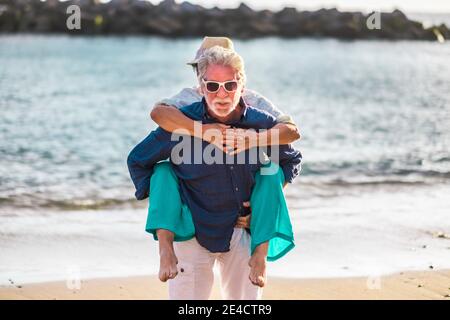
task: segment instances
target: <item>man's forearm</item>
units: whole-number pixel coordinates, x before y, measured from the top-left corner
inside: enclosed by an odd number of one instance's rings
[[[178,129],[184,129],[188,131],[191,136],[195,136],[195,121],[186,116],[179,110],[173,106],[158,104],[152,110],[150,115],[153,121],[154,121],[162,128],[167,131],[172,132]]]

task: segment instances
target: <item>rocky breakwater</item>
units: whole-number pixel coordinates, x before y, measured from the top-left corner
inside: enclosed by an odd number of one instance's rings
[[[443,41],[450,38],[450,31],[446,25],[434,26],[425,29],[421,22],[411,20],[402,12],[398,10],[389,13],[385,12],[379,13],[379,19],[373,24],[376,28],[368,27],[367,21],[374,15],[357,12],[341,12],[336,9],[322,9],[315,11],[299,11],[294,8],[285,8],[277,12],[266,10],[256,11],[244,4],[234,9],[220,9],[216,7],[209,9],[186,2],[179,4],[172,0],[166,0],[156,5],[147,1],[135,0],[115,0],[105,3],[95,0],[71,0],[63,2],[55,0],[0,0],[0,33],[64,33],[76,35],[117,35],[130,34],[155,35],[169,37],[195,37],[220,35],[236,38],[251,38],[269,36],[291,37],[329,37],[341,39],[374,39]],[[80,10],[79,29],[68,29],[66,22],[71,13],[67,13],[67,8],[72,5],[77,5]]]

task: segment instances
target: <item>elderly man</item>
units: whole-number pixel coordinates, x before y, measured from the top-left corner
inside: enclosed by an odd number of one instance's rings
[[[199,130],[194,130],[196,122],[177,109],[203,99],[200,86],[183,89],[176,95],[168,99],[164,99],[157,103],[151,112],[152,119],[164,129],[170,132],[180,129],[185,129],[189,135],[202,139],[215,145],[220,149],[233,155],[254,146],[263,146],[278,144],[289,144],[300,138],[299,130],[290,116],[285,115],[268,100],[257,92],[244,88],[242,95],[245,102],[253,107],[266,112],[277,118],[277,124],[272,128],[266,131],[256,133],[242,129],[233,129],[228,125],[217,123],[204,124]],[[159,279],[164,282],[169,279],[173,279],[178,273],[176,265],[176,258],[171,254],[164,254],[164,252],[173,251],[171,244],[171,234],[163,235],[160,245],[162,251],[160,264]],[[198,77],[198,61],[205,50],[214,46],[219,46],[234,51],[233,42],[227,37],[205,37],[193,61],[187,63],[193,67]],[[239,216],[235,227],[249,228],[251,214]],[[255,285],[263,285],[263,281],[257,281],[256,270],[252,270],[250,278]],[[156,220],[154,216],[159,214],[157,210],[149,210],[149,221]],[[218,136],[204,134],[212,129],[220,130],[222,134]],[[243,206],[251,212],[250,202],[244,202]],[[155,229],[147,228],[148,232],[155,233]],[[166,246],[164,239],[169,236],[169,242]],[[271,139],[275,131],[277,139]],[[158,202],[158,198],[153,197],[153,202]],[[265,182],[266,178],[262,177],[261,182]],[[156,170],[165,170],[161,166]],[[155,239],[159,237],[155,234]]]
[[[219,148],[215,148],[213,158],[220,161],[212,163],[203,159],[200,163],[194,159],[198,156],[194,147],[190,150],[182,149],[182,162],[174,151],[179,152],[178,143],[168,131],[159,127],[133,149],[127,159],[131,176],[136,187],[136,197],[140,200],[159,192],[160,205],[162,192],[169,198],[172,193],[166,181],[153,175],[155,167],[163,165],[170,168],[180,185],[179,191],[184,207],[168,210],[167,215],[182,215],[165,220],[175,222],[158,228],[157,234],[160,239],[162,229],[171,230],[175,235],[174,249],[181,274],[169,282],[169,295],[171,299],[207,299],[210,294],[214,277],[212,271],[215,261],[219,263],[223,296],[227,299],[260,299],[262,289],[248,281],[249,265],[264,266],[258,272],[264,273],[269,241],[279,238],[272,249],[284,248],[273,259],[282,255],[293,246],[292,232],[281,186],[292,181],[299,172],[301,154],[288,145],[280,145],[277,152],[267,147],[267,154],[272,160],[278,161],[280,169],[272,170],[273,179],[279,182],[279,187],[272,190],[262,188],[258,191],[259,199],[254,198],[253,190],[259,178],[259,170],[264,167],[271,167],[272,163],[259,159],[251,159],[251,149],[243,151],[245,162],[236,164],[236,156],[223,153]],[[240,128],[269,129],[277,124],[275,117],[246,105],[241,97],[245,81],[245,74],[242,59],[236,52],[217,46],[204,51],[198,62],[198,78],[204,98],[199,102],[180,108],[187,117],[205,124],[218,122]],[[251,237],[243,228],[234,228],[239,215],[243,210],[243,203],[251,199],[254,216],[250,225]],[[200,141],[202,156],[212,149],[207,141]],[[170,157],[170,164],[157,163]],[[195,146],[196,138],[188,137],[194,141],[189,146]]]

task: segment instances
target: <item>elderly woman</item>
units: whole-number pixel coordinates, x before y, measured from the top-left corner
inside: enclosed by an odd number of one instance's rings
[[[132,150],[128,159],[130,173],[137,190],[136,197],[140,200],[150,195],[150,203],[146,229],[160,242],[161,269],[167,274],[165,279],[160,273],[161,280],[169,279],[169,294],[172,299],[204,299],[209,297],[213,280],[212,268],[215,261],[219,262],[223,293],[226,299],[257,299],[261,297],[261,288],[265,282],[265,260],[276,260],[288,252],[294,246],[292,229],[282,189],[283,185],[293,180],[298,175],[301,158],[301,153],[284,144],[278,146],[274,152],[269,146],[267,154],[273,162],[261,161],[260,156],[256,163],[249,158],[250,152],[243,146],[240,151],[245,155],[244,163],[234,164],[233,156],[216,149],[226,160],[216,163],[192,162],[190,150],[183,150],[183,157],[189,153],[187,161],[176,162],[174,152],[178,143],[166,129],[158,128]],[[204,124],[220,123],[246,129],[270,129],[277,125],[275,117],[246,105],[241,96],[244,90],[245,76],[243,61],[237,53],[218,45],[203,51],[197,62],[200,89],[204,96],[203,100],[181,108],[181,112],[192,121],[200,121]],[[245,215],[244,204],[250,200],[252,207],[252,216],[249,232],[235,226],[239,215]],[[210,145],[206,140],[201,144],[203,155]],[[170,157],[170,162],[157,163]],[[253,286],[246,279],[248,273]]]

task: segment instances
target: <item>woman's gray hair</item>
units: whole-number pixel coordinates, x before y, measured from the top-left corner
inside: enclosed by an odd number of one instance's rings
[[[241,81],[242,84],[245,84],[246,78],[244,66],[244,62],[241,56],[232,50],[226,49],[220,46],[214,46],[210,48],[205,50],[202,55],[199,59],[197,65],[197,75],[200,85],[209,65],[217,64],[218,65],[229,66],[233,68],[237,74],[237,79]]]

